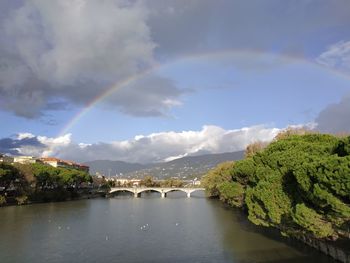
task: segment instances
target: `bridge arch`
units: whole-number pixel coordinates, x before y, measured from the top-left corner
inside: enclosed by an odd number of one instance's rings
[[[142,188],[138,190],[136,190],[135,194],[136,195],[134,196],[141,197],[142,192],[143,193],[152,192],[159,193],[161,197],[162,196],[163,196],[164,193],[163,192],[161,189],[153,188]]]
[[[169,195],[169,197],[178,198],[186,197],[187,196],[188,198],[188,191],[187,189],[175,188],[168,188],[164,190],[164,197],[168,197]],[[170,194],[172,193],[175,193],[175,195]],[[178,194],[180,193],[180,195],[176,195]]]
[[[161,194],[163,192],[159,189],[155,188],[143,188],[139,190],[138,189],[137,194],[142,194],[140,193],[150,191],[154,192],[157,192]]]
[[[191,193],[198,191],[206,192],[205,191],[205,189],[199,188],[194,188],[196,189],[191,189],[190,192]]]
[[[112,194],[120,192],[128,192],[132,194],[134,194],[134,191],[131,190],[127,188],[116,188],[112,189],[109,193],[110,194]]]
[[[166,190],[163,192],[167,193],[179,191],[185,193],[186,194],[189,192],[187,190],[179,188],[171,188]]]
[[[201,188],[195,188],[190,190],[189,189],[188,196],[189,197],[190,197],[192,193],[199,191],[201,191],[205,193],[205,189]]]
[[[141,188],[133,187],[123,187],[119,188],[111,188],[109,194],[111,194],[119,192],[129,192],[135,195],[133,196],[136,197],[140,197],[141,193],[150,191],[159,193],[160,194],[162,198],[166,197],[167,193],[173,192],[177,192],[175,191],[186,193],[187,197],[191,197],[191,193],[195,192],[196,191],[202,191],[205,189],[203,188],[182,188],[178,187],[174,188],[164,187],[165,188],[159,187],[139,187]]]

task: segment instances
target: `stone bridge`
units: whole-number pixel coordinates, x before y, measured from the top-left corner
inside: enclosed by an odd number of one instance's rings
[[[206,189],[202,188],[179,188],[175,187],[171,188],[163,187],[117,187],[115,188],[111,188],[109,192],[109,194],[115,193],[118,192],[130,192],[135,195],[133,196],[136,197],[140,197],[141,193],[143,192],[147,192],[151,191],[160,193],[162,198],[166,198],[167,193],[175,191],[181,191],[185,193],[186,193],[188,198],[191,197],[191,193],[195,192],[196,191],[203,191]]]

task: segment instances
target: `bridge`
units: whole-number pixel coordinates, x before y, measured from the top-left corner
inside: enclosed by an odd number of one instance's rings
[[[202,188],[178,188],[172,187],[174,188],[166,187],[117,187],[115,188],[111,188],[109,192],[109,194],[115,193],[118,192],[129,192],[133,194],[136,198],[141,196],[142,191],[143,192],[150,192],[148,191],[156,192],[160,193],[162,198],[166,198],[167,193],[176,191],[180,191],[186,193],[187,197],[189,198],[193,192],[198,191],[203,191],[206,189]]]

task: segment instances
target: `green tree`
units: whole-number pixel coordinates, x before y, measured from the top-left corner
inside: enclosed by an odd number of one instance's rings
[[[218,190],[220,194],[220,200],[232,206],[239,207],[243,206],[244,196],[245,191],[243,187],[240,183],[236,182],[224,182],[218,185]]]
[[[183,181],[182,181],[178,179],[170,178],[165,180],[160,183],[160,186],[165,187],[183,187],[184,184]]]
[[[142,186],[149,187],[153,187],[160,186],[155,181],[154,177],[153,177],[149,175],[147,176],[146,176],[141,180],[140,185]]]
[[[307,234],[319,238],[335,239],[339,237],[349,237],[350,217],[350,137],[340,137],[324,134],[318,134],[303,130],[287,130],[281,134],[270,144],[265,148],[257,151],[253,149],[246,159],[237,162],[231,167],[226,167],[225,171],[215,170],[210,172],[205,178],[205,186],[209,193],[234,206],[244,206],[248,213],[248,218],[255,224],[279,228],[281,232],[291,235]]]
[[[207,174],[202,178],[201,183],[206,190],[208,196],[213,197],[219,197],[220,192],[219,191],[219,185],[225,182],[229,182],[232,181],[232,177],[231,173],[232,167],[233,169],[234,162],[225,162],[218,165],[207,173]]]
[[[0,196],[0,206],[4,205],[5,203],[6,205],[6,200],[5,196],[1,195]]]

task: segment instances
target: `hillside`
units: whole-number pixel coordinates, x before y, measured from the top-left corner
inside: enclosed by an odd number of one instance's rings
[[[149,165],[144,165],[137,163],[130,163],[121,161],[99,160],[94,160],[96,161],[91,161],[83,163],[90,167],[90,174],[96,174],[96,172],[107,176],[109,175],[124,174],[128,173],[147,168],[148,166]]]
[[[214,167],[218,164],[225,161],[238,160],[243,159],[244,154],[243,150],[238,152],[234,152],[218,154],[209,154],[197,156],[190,156],[181,158],[168,162],[144,165],[135,163],[129,163],[118,161],[98,161],[100,160],[85,163],[90,166],[90,172],[94,174],[98,172],[107,176],[110,174],[112,176],[116,175],[133,178],[141,178],[147,175],[151,175],[160,179],[172,177],[187,178],[201,177],[204,174],[210,169]]]

